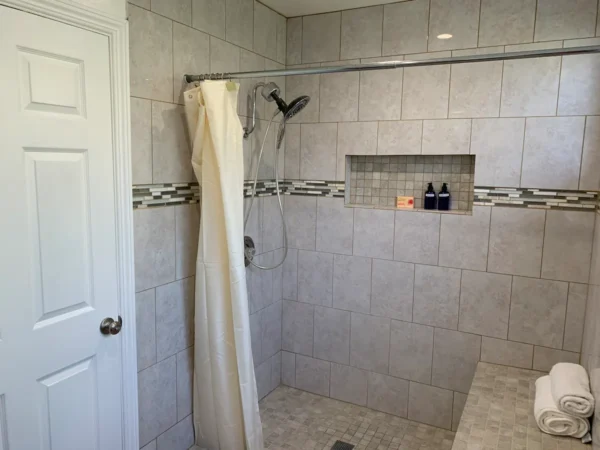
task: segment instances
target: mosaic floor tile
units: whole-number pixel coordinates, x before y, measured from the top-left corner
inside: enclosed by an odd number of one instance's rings
[[[280,386],[260,402],[261,417],[263,422],[263,433],[265,441],[265,449],[274,450],[330,450],[338,440],[354,445],[354,450],[451,450],[454,438],[453,432],[414,422],[370,409],[315,395],[288,387]]]

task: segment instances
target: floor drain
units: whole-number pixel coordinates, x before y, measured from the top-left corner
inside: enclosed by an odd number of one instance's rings
[[[354,445],[341,441],[337,440],[339,441],[334,442],[336,443],[332,446],[331,450],[350,450],[354,449]]]

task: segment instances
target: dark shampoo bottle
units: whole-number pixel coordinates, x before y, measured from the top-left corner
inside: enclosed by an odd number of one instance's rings
[[[437,195],[435,191],[432,183],[429,183],[428,186],[426,193],[425,191],[424,200],[424,209],[427,210],[435,210],[437,207]]]
[[[442,189],[439,194],[438,197],[438,210],[443,210],[445,211],[450,209],[450,199],[451,197],[449,192],[448,191],[447,184],[443,183]]]

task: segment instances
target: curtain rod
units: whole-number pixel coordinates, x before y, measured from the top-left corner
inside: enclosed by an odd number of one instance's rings
[[[463,63],[512,60],[546,57],[575,55],[600,53],[600,46],[584,46],[580,47],[524,51],[505,53],[439,58],[415,61],[409,60],[349,65],[305,68],[245,72],[217,73],[194,75],[187,74],[183,76],[187,83],[208,80],[235,79],[270,77],[298,75],[307,75],[391,69],[410,67],[419,67]]]

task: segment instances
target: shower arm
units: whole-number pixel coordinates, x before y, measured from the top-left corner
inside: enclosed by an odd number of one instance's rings
[[[256,120],[256,101],[257,89],[266,85],[264,82],[258,82],[254,87],[252,97],[252,127],[244,127],[244,139],[248,138],[253,132],[255,128]]]

